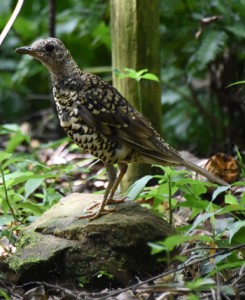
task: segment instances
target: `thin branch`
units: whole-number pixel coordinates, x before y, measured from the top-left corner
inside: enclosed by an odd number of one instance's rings
[[[133,290],[145,284],[153,281],[161,277],[164,277],[170,274],[172,274],[180,271],[188,267],[193,266],[198,263],[200,263],[211,259],[217,256],[225,254],[233,251],[236,250],[245,248],[245,244],[242,244],[235,246],[216,253],[212,255],[199,259],[187,264],[183,263],[180,267],[178,267],[175,269],[168,271],[152,277],[146,280],[136,284],[122,289],[115,292],[110,293],[105,296],[97,298],[95,299],[105,300],[103,299],[108,299],[108,297],[116,296],[117,295],[128,290]]]
[[[19,13],[24,2],[24,0],[18,0],[18,1],[14,10],[10,18],[5,27],[0,35],[0,46],[7,35],[13,24]]]

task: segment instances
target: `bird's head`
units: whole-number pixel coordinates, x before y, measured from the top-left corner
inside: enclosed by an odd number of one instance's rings
[[[27,54],[42,62],[51,72],[52,73],[59,69],[60,69],[65,66],[66,62],[72,60],[70,59],[71,57],[69,51],[66,49],[64,45],[59,39],[55,38],[46,38],[44,39],[40,39],[36,41],[30,46],[26,46],[18,48],[14,51],[17,53],[23,54]]]

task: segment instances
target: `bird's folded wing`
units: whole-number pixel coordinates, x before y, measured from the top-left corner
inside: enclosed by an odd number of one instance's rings
[[[88,126],[95,127],[99,132],[116,140],[121,144],[125,144],[132,148],[146,158],[148,157],[156,163],[161,163],[168,162],[168,164],[179,164],[182,160],[178,152],[166,143],[153,128],[147,119],[139,113],[134,111],[125,111],[125,107],[123,106],[118,107],[114,114],[104,109],[101,111],[97,110],[97,114],[93,114],[91,110],[81,104],[79,108],[79,116],[86,122]]]

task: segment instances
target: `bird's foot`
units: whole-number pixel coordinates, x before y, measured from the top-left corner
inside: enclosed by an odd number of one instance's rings
[[[101,207],[101,203],[99,202],[97,203],[96,203],[91,206],[86,210],[87,212],[86,214],[79,217],[79,219],[86,219],[93,220],[101,216],[101,215],[113,212],[116,209],[114,208],[106,209],[105,207]],[[93,209],[98,206],[100,206],[97,210]]]
[[[127,198],[125,195],[124,197],[123,197],[119,199],[115,199],[111,198],[113,199],[108,199],[107,202],[107,204],[116,204],[125,203]]]
[[[95,203],[86,209],[86,212],[88,212],[84,215],[79,217],[79,219],[86,219],[93,220],[101,216],[101,215],[113,212],[116,208],[108,208],[106,209],[105,207],[101,206],[101,202],[97,202]],[[127,198],[128,197],[123,197],[120,199],[108,199],[106,203],[107,204],[115,204],[124,203]],[[99,205],[99,207],[97,210],[94,208],[98,207]]]

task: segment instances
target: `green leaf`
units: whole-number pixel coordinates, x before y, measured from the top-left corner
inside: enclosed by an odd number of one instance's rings
[[[139,82],[142,78],[143,79],[151,80],[159,82],[159,80],[157,76],[151,73],[147,73],[148,69],[144,69],[137,71],[133,69],[129,68],[124,68],[124,69],[126,72],[125,73],[121,72],[117,69],[114,70],[114,74],[115,73],[117,77],[122,78],[130,78],[134,79]]]
[[[235,235],[236,233],[236,240],[238,240],[242,243],[245,243],[245,221],[239,221],[232,224],[231,223],[231,227],[228,231],[229,235],[229,242],[230,244]]]
[[[8,224],[11,224],[14,220],[13,216],[11,215],[3,214],[5,215],[1,215],[0,218],[0,225],[1,227]]]
[[[142,74],[146,73],[148,70],[149,69],[143,69],[137,72],[136,73],[138,78],[140,78]],[[126,70],[130,70],[134,71],[135,70],[129,69]]]
[[[219,186],[214,192],[212,196],[212,203],[216,198],[217,196],[226,191],[231,187],[229,186]]]
[[[0,163],[5,160],[11,157],[13,155],[11,153],[7,153],[7,152],[0,151]]]
[[[205,213],[200,217],[195,220],[191,227],[188,231],[189,234],[192,230],[193,230],[197,228],[200,224],[204,222],[208,219],[212,217],[216,214],[217,214],[217,211],[214,212],[206,213]]]
[[[148,244],[151,248],[151,254],[154,255],[164,251],[166,251],[166,247],[165,246],[160,244],[161,243],[156,243],[148,242]]]
[[[171,251],[178,246],[186,242],[195,241],[200,241],[208,243],[210,243],[210,237],[206,236],[195,235],[191,236],[175,235],[165,239],[164,241],[159,243],[163,250]],[[160,246],[159,249],[160,251]]]
[[[25,196],[25,198],[28,198],[30,194],[32,194],[37,188],[41,186],[45,179],[43,178],[32,178],[28,180],[27,180],[24,186]]]
[[[228,37],[226,33],[223,31],[210,31],[208,32],[207,32],[202,41],[196,53],[197,65],[199,69],[203,69],[204,68],[217,57],[218,54],[222,51],[224,47]]]
[[[25,172],[18,172],[20,171],[9,174],[6,175],[5,178],[7,188],[10,188],[17,185],[30,179],[37,178],[42,178],[46,179],[51,178],[55,178],[59,175],[50,173],[45,174],[37,175],[32,172],[29,171]]]
[[[209,278],[199,278],[194,281],[190,282],[188,282],[186,283],[186,287],[191,289],[192,290],[200,290],[200,288],[204,288],[206,289],[211,287],[215,285],[215,281],[213,279]]]
[[[16,132],[10,139],[7,144],[6,149],[7,152],[13,152],[21,143],[25,141],[29,142],[29,137],[21,132],[19,131],[20,132]]]
[[[236,211],[234,212],[240,212],[238,211],[244,212],[245,210],[245,206],[240,204],[239,205],[235,204],[237,205],[228,205],[224,207],[224,208],[219,211],[215,212],[219,215],[222,215],[226,213],[232,212]]]
[[[226,194],[225,197],[225,202],[226,204],[230,204],[237,205],[238,203],[237,198],[230,194]]]
[[[2,299],[6,300],[10,300],[10,298],[7,293],[7,292],[0,288],[0,296],[4,297]]]
[[[20,126],[16,124],[12,123],[10,124],[5,124],[1,126],[0,127],[1,133],[8,133],[20,131]]]
[[[226,88],[228,88],[232,86],[243,84],[245,84],[245,81],[238,81],[236,82],[235,82],[227,86]]]
[[[144,188],[147,183],[154,177],[150,175],[147,175],[140,179],[135,182],[128,190],[126,194],[127,197],[133,200],[135,200],[139,195]]]
[[[244,264],[244,260],[238,260],[238,261],[226,263],[221,264],[223,265],[218,265],[218,267],[217,267],[219,271],[223,270],[232,269],[233,269],[233,270],[238,268],[242,266]]]
[[[36,215],[40,216],[45,210],[45,208],[37,204],[33,203],[32,203],[28,201],[29,202],[23,202],[20,204],[16,205],[16,209],[26,210],[30,211],[35,215]]]
[[[142,74],[141,79],[146,79],[154,81],[159,82],[159,78],[155,75],[151,73],[147,73],[143,75]]]
[[[245,192],[244,192],[241,197],[240,202],[241,206],[243,204],[244,206],[245,202]]]
[[[23,160],[23,158],[19,157],[13,157],[11,158],[10,158],[4,162],[2,166],[3,168],[4,169],[11,164],[16,164],[18,162],[22,162]]]

